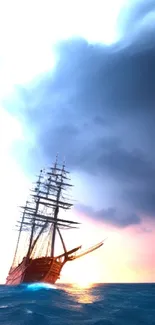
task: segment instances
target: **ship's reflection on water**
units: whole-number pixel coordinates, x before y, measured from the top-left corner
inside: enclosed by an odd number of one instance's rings
[[[64,286],[64,288],[63,288],[72,299],[77,302],[81,304],[90,304],[97,300],[96,294],[95,296],[93,292],[92,294],[92,290],[94,286],[94,284],[90,283],[85,284],[85,285],[81,283],[82,284],[75,284]]]

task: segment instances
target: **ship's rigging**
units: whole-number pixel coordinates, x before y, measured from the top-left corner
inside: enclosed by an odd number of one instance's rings
[[[69,172],[65,170],[64,164],[60,169],[56,160],[55,165],[47,171],[41,170],[36,183],[34,187],[31,191],[31,200],[27,201],[25,206],[20,207],[23,211],[21,218],[21,220],[17,222],[20,226],[19,227],[19,233],[15,255],[14,261],[16,259],[22,231],[27,231],[30,233],[28,250],[27,251],[26,258],[31,258],[33,252],[42,234],[46,235],[46,241],[48,236],[48,245],[51,241],[51,247],[50,252],[46,248],[46,255],[53,257],[55,252],[55,245],[56,231],[59,236],[63,247],[64,253],[68,253],[61,233],[61,229],[66,229],[77,228],[79,223],[74,221],[70,220],[63,219],[58,217],[59,210],[68,210],[72,207],[73,203],[69,201],[67,195],[64,194],[71,186],[69,176]]]
[[[79,222],[71,220],[61,215],[59,217],[59,212],[64,211],[68,211],[73,205],[73,200],[69,197],[68,193],[72,186],[70,182],[69,173],[65,168],[65,165],[60,166],[56,160],[55,164],[47,170],[41,170],[39,175],[31,191],[30,197],[27,201],[25,206],[20,206],[22,213],[20,219],[17,223],[19,233],[14,258],[7,280],[7,284],[16,284],[31,281],[43,281],[53,283],[59,278],[61,269],[66,262],[74,260],[95,250],[103,245],[103,241],[92,247],[84,251],[80,251],[81,245],[68,250],[66,246],[62,232],[65,229],[73,229],[78,228]],[[56,239],[59,238],[63,252],[61,249],[61,254],[56,252]]]

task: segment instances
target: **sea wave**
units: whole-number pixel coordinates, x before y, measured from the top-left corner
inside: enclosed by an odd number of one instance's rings
[[[38,284],[21,285],[16,287],[6,286],[0,286],[0,325],[26,325],[30,324],[35,325],[61,325],[77,325],[81,324],[92,325],[154,325],[155,315],[155,284],[105,284],[91,285],[86,288],[75,285],[54,285]]]

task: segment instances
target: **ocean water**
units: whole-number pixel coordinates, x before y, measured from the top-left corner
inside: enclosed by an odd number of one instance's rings
[[[155,284],[100,284],[88,286],[87,288],[69,285],[60,285],[50,286],[42,284],[32,284],[28,285],[23,285],[15,287],[4,286],[0,286],[0,325],[62,325],[80,325],[113,325],[155,325]]]

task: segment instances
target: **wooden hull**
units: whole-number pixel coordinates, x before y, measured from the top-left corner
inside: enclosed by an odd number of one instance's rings
[[[50,284],[54,284],[60,277],[60,273],[62,268],[64,264],[64,262],[60,262],[55,259],[56,258],[47,257],[44,257],[40,258],[32,259],[27,262],[23,259],[22,263],[20,264],[15,268],[11,268],[6,280],[6,285],[16,285],[24,283],[45,282]]]

